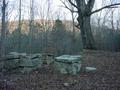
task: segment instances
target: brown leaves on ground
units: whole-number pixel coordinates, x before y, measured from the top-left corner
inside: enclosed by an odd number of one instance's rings
[[[83,69],[79,74],[75,76],[71,75],[62,75],[58,73],[55,72],[53,67],[49,66],[47,66],[32,72],[29,74],[21,75],[11,74],[9,75],[9,79],[11,79],[13,84],[10,86],[14,89],[11,90],[120,90],[120,53],[116,53],[99,51],[84,51],[83,53]],[[85,66],[92,66],[97,68],[97,71],[95,72],[85,72],[84,69]],[[8,86],[6,90],[10,90]],[[3,87],[0,86],[1,89],[3,89]],[[0,85],[2,85],[1,83]],[[5,86],[4,88],[6,88]],[[7,87],[7,84],[6,85]]]

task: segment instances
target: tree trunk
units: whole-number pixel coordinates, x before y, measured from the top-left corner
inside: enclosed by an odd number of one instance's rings
[[[94,39],[92,34],[90,22],[90,16],[82,16],[84,17],[79,18],[81,17],[78,17],[78,21],[80,25],[81,35],[82,40],[83,44],[83,48],[86,49],[95,49]]]
[[[2,23],[1,36],[1,40],[0,44],[1,42],[0,49],[0,55],[1,57],[5,55],[5,39],[6,35],[4,34],[6,34],[6,30],[4,29],[6,29],[5,16],[6,4],[5,0],[3,0],[2,13]]]
[[[19,2],[19,20],[18,29],[19,33],[18,38],[18,52],[21,52],[21,0]]]
[[[75,46],[76,42],[75,37],[75,25],[74,16],[73,12],[71,12],[72,18],[72,28],[73,26],[72,31],[72,42],[71,46],[72,50],[71,54],[75,54]]]
[[[29,36],[30,34],[29,38],[30,36],[29,41],[29,52],[30,54],[34,52],[31,50],[33,50],[32,45],[33,35],[33,31],[34,19],[34,8],[33,10],[34,6],[34,0],[30,0],[30,15],[29,28]]]

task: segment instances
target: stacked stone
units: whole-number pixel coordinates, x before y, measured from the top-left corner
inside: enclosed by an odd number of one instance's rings
[[[55,64],[54,62],[55,67],[60,73],[65,74],[74,74],[75,75],[80,71],[81,67],[81,62],[82,60],[80,55],[63,55],[55,58]]]
[[[41,66],[46,64],[48,65],[52,65],[50,64],[54,65],[54,68],[58,71],[63,74],[71,74],[76,75],[81,70],[81,66],[82,58],[80,55],[64,55],[57,57],[54,58],[54,55],[50,54],[45,54],[47,53],[41,54],[29,54],[29,55],[25,53],[22,53],[13,52],[9,53],[6,57],[2,58],[1,62],[4,62],[4,69],[9,70],[7,71],[12,71],[14,70],[18,72],[25,73],[25,72],[29,73],[29,72],[38,68],[39,68],[43,67]],[[91,68],[87,68],[86,70],[90,70],[89,69],[91,70]]]
[[[42,54],[35,54],[27,55],[26,53],[22,53],[12,52],[7,55],[5,60],[4,61],[4,69],[11,71],[9,70],[15,70],[23,73],[32,71],[33,70],[41,67],[42,65],[42,61],[43,63],[42,58]]]

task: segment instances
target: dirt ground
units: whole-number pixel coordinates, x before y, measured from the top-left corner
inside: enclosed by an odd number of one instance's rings
[[[10,74],[6,74],[4,75],[0,74],[0,90],[120,90],[120,53],[116,53],[99,51],[84,51],[83,54],[83,62],[82,71],[77,75],[62,75],[58,73],[55,72],[53,67],[51,66],[46,66],[40,69],[33,71],[29,74],[19,75],[21,74],[13,74],[15,73]],[[87,66],[93,66],[97,68],[98,69],[94,72],[85,72],[83,68]]]

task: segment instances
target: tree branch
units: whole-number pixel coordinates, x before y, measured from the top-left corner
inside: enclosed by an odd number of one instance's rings
[[[94,5],[95,1],[96,0],[89,0],[87,4],[87,6],[91,11]]]
[[[79,12],[76,10],[76,11],[69,8],[70,7],[64,6],[60,6],[67,9],[71,12],[75,13]]]
[[[114,6],[116,6],[120,5],[120,3],[116,3],[114,4],[108,5],[96,10],[90,13],[89,15],[91,15],[100,11],[107,8],[114,8]]]
[[[70,0],[68,0],[72,6],[73,5],[75,8],[79,9],[77,5],[76,5]]]
[[[67,8],[69,11],[75,13],[73,12],[77,12],[79,11],[75,11],[71,9],[66,5],[64,1],[60,0],[64,5],[65,7],[63,8]]]
[[[80,29],[80,25],[78,24],[74,26],[77,28]]]

